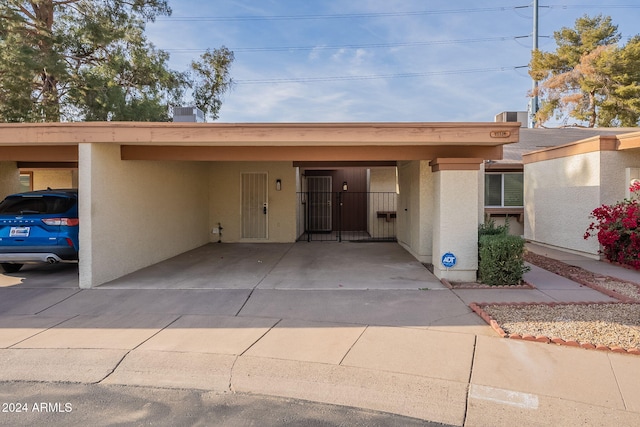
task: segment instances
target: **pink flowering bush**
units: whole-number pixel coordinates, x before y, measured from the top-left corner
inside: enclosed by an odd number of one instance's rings
[[[584,236],[585,240],[595,235],[602,247],[602,252],[607,260],[627,265],[640,270],[640,204],[635,197],[612,205],[603,205],[593,210],[591,216],[595,221],[590,224]],[[630,187],[630,191],[636,196],[640,195],[640,182],[636,182]]]

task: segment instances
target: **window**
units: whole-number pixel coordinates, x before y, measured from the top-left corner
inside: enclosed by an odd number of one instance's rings
[[[523,207],[523,173],[485,173],[485,207]]]
[[[31,191],[33,188],[33,172],[20,172],[19,181],[20,179],[20,191],[23,192]]]

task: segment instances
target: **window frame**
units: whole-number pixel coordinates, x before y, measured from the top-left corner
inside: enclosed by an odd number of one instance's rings
[[[500,175],[501,177],[500,183],[501,187],[500,196],[500,205],[488,205],[486,201],[486,177],[483,185],[485,186],[483,197],[484,207],[487,208],[497,208],[520,209],[524,209],[524,194],[522,195],[522,205],[512,206],[505,206],[505,175],[518,175],[522,176],[523,185],[522,189],[524,193],[524,172],[514,171],[508,171],[501,172],[495,171],[485,171],[485,175]]]

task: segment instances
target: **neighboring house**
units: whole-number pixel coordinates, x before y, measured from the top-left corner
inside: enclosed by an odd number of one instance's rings
[[[635,128],[556,128],[552,129],[540,128],[533,129],[525,128],[520,129],[520,139],[518,143],[504,145],[503,159],[485,161],[483,187],[481,191],[484,195],[485,218],[494,220],[496,224],[501,225],[508,219],[511,234],[527,236],[525,232],[525,224],[527,213],[524,208],[533,202],[525,199],[524,189],[526,185],[527,178],[524,173],[523,157],[526,153],[572,143],[595,136],[611,136],[627,132],[632,132]],[[526,113],[502,113],[496,117],[501,121],[509,121],[526,117]]]
[[[564,249],[595,258],[599,257],[599,245],[595,237],[585,240],[583,237],[587,228],[592,221],[589,217],[593,210],[603,204],[610,205],[630,196],[629,189],[632,180],[640,178],[640,131],[636,128],[600,130],[600,135],[588,137],[586,129],[582,138],[575,138],[575,142],[530,152],[523,155],[524,167],[524,201],[526,208],[525,214],[524,237],[528,240],[538,243]]]

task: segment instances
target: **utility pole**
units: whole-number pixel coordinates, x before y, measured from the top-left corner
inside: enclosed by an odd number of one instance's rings
[[[529,127],[534,128],[536,123],[535,120],[535,115],[538,111],[538,97],[536,93],[538,85],[537,81],[533,80],[532,90],[535,95],[531,98],[530,107],[530,120]],[[539,4],[538,0],[533,0],[533,48],[532,52],[538,49],[538,14]]]

